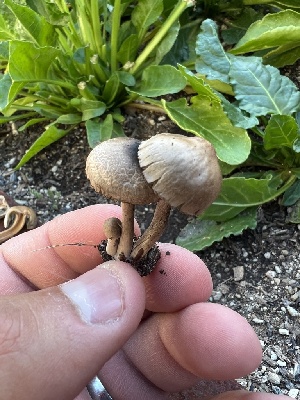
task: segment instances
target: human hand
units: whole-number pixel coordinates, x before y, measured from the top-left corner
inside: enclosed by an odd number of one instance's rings
[[[90,398],[85,386],[97,374],[114,400],[165,400],[177,397],[169,392],[178,392],[195,384],[200,380],[229,380],[248,374],[261,362],[261,348],[256,335],[245,319],[226,307],[206,302],[211,293],[212,287],[211,277],[205,265],[198,257],[186,250],[172,244],[160,244],[162,256],[155,270],[147,277],[141,278],[130,265],[117,261],[102,264],[98,251],[90,247],[80,246],[57,247],[34,251],[52,245],[77,242],[98,243],[105,237],[102,228],[105,219],[112,216],[121,217],[120,207],[110,205],[96,205],[61,216],[35,230],[11,239],[0,247],[0,362],[0,399],[67,399],[86,400]],[[216,396],[212,399],[281,400],[289,397],[237,391]]]

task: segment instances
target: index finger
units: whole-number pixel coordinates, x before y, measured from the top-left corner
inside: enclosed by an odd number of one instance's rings
[[[38,288],[44,288],[57,285],[74,278],[95,267],[102,262],[98,249],[92,246],[67,246],[49,247],[49,246],[72,243],[88,243],[96,245],[105,238],[103,227],[104,222],[107,218],[115,216],[121,219],[121,208],[114,205],[94,205],[62,215],[47,223],[41,227],[12,239],[0,246],[0,276],[4,282],[9,270],[8,266],[20,276],[24,277],[26,281]],[[146,292],[146,308],[151,311],[158,312],[172,312],[184,308],[188,305],[207,300],[211,293],[212,285],[210,274],[204,263],[195,255],[187,250],[175,245],[159,243],[161,257],[157,264],[155,269],[150,275],[143,278]],[[139,229],[136,223],[135,230],[139,236]],[[1,251],[3,260],[1,265]],[[2,289],[0,280],[0,293]]]
[[[74,278],[87,271],[93,268],[102,262],[100,254],[96,247],[79,245],[69,246],[63,245],[74,243],[83,243],[97,246],[105,237],[103,230],[104,221],[108,218],[113,216],[121,218],[121,210],[119,206],[105,204],[107,205],[94,205],[59,216],[42,226],[34,230],[27,232],[4,243],[0,248],[0,252],[6,262],[12,269],[34,285],[39,288],[43,288],[57,285]],[[136,230],[139,230],[136,224]]]

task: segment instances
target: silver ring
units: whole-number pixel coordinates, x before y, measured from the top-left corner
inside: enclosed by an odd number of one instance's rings
[[[92,400],[113,400],[109,393],[107,391],[102,383],[98,377],[96,376],[91,380],[87,386],[87,389]]]

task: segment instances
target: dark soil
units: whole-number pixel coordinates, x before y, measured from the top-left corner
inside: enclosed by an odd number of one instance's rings
[[[300,226],[286,222],[288,210],[275,202],[260,209],[258,225],[255,230],[247,230],[242,235],[225,239],[200,252],[199,256],[205,261],[212,274],[214,285],[211,301],[221,303],[241,313],[255,329],[261,341],[264,353],[262,365],[253,374],[238,381],[248,390],[273,392],[279,394],[288,394],[293,398],[300,399],[300,281],[299,252]],[[16,125],[0,126],[0,189],[6,192],[19,202],[35,209],[41,224],[60,214],[92,204],[107,202],[92,190],[85,176],[85,160],[89,150],[83,128],[72,133],[42,152],[19,171],[12,170],[26,150],[42,131],[42,126],[33,132],[18,133]],[[178,128],[163,115],[147,113],[135,113],[131,111],[127,118],[125,126],[127,133],[140,138],[146,138],[158,132],[180,132]],[[180,231],[186,224],[187,218],[173,209],[168,226],[162,240],[168,242],[174,242]],[[136,217],[143,231],[149,223],[154,206],[136,208]]]

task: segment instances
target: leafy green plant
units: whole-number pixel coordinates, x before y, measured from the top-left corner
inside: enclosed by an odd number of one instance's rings
[[[0,109],[3,115],[0,119],[1,123],[13,120],[26,119],[26,123],[20,128],[21,131],[32,125],[46,121],[50,122],[43,133],[31,147],[21,160],[17,167],[21,166],[42,149],[64,136],[80,123],[85,122],[89,142],[92,148],[99,141],[123,134],[121,124],[123,118],[120,112],[120,107],[133,101],[140,97],[154,97],[179,91],[185,87],[185,78],[171,65],[158,65],[168,53],[176,40],[180,27],[179,18],[186,9],[195,3],[191,0],[143,0],[136,2],[129,0],[123,1],[73,0],[68,3],[64,0],[51,1],[47,0],[36,1],[26,0],[25,4],[11,0],[3,0],[1,7],[3,11],[0,17],[0,59],[2,67],[5,71],[0,77]]]
[[[290,10],[287,10],[272,14],[268,14],[260,20],[253,23],[244,36],[240,39],[231,53],[234,54],[242,54],[251,52],[263,51],[263,59],[265,63],[280,67],[294,64],[300,57],[300,13]]]
[[[199,5],[203,7],[203,12],[210,18],[220,22],[228,28],[221,31],[224,42],[230,45],[235,44],[234,54],[242,54],[250,52],[259,52],[265,63],[280,67],[290,64],[294,64],[300,57],[300,36],[299,32],[300,4],[298,0],[284,0],[280,1],[264,0],[237,0],[233,1],[221,0],[200,0]]]
[[[255,227],[258,207],[275,199],[282,195],[282,205],[293,206],[298,215],[293,215],[294,222],[299,222],[300,186],[300,93],[296,86],[288,77],[280,75],[279,70],[273,66],[265,65],[259,56],[235,56],[236,49],[226,53],[220,42],[216,24],[211,20],[205,20],[202,25],[202,31],[198,37],[196,48],[198,56],[195,67],[197,75],[183,67],[178,68],[186,78],[194,93],[189,104],[183,99],[163,104],[170,118],[187,131],[199,134],[207,139],[214,145],[222,166],[224,177],[221,193],[212,206],[207,209],[198,221],[189,223],[179,237],[177,243],[192,250],[199,250],[224,237],[233,234],[238,234],[247,227]],[[234,137],[226,124],[221,123],[218,117],[222,109],[239,133]],[[238,136],[239,144],[235,144]]]
[[[40,150],[64,136],[79,124],[85,123],[89,143],[92,147],[100,141],[123,134],[121,107],[140,100],[163,110],[182,129],[204,137],[214,145],[221,164],[224,180],[220,196],[198,221],[188,225],[178,239],[178,243],[193,250],[198,250],[231,234],[237,234],[247,227],[254,227],[259,206],[283,195],[283,205],[294,206],[293,221],[300,221],[300,94],[295,85],[275,67],[293,63],[299,58],[299,0],[234,0],[198,0],[192,16],[184,11],[195,2],[191,0],[121,0],[110,1],[88,0],[57,1],[0,0],[0,66],[4,72],[0,77],[0,122],[23,119],[27,120],[20,130],[41,122],[48,123],[44,132],[31,147],[16,167],[19,168]],[[205,12],[227,13],[227,29],[221,33],[225,42],[235,46],[226,52],[220,42],[216,25],[210,18],[203,22],[195,45],[196,32]],[[189,95],[173,101],[157,100],[158,96],[175,93],[184,88]],[[251,5],[268,5],[273,12],[264,17]],[[242,56],[249,52],[254,55]]]

